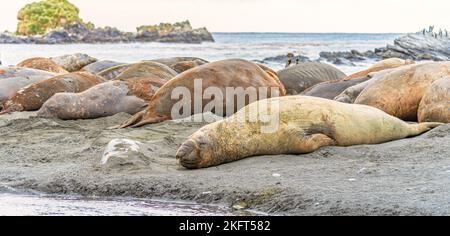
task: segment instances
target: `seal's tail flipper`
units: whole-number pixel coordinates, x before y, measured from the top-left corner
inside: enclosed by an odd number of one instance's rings
[[[131,126],[132,128],[136,128],[151,124],[154,124],[162,122],[168,120],[167,118],[163,117],[162,117],[156,116],[158,117],[154,117],[146,118],[146,119],[141,121],[138,123]]]
[[[121,129],[129,127],[139,122],[143,119],[144,116],[146,111],[145,110],[136,114],[126,121],[120,125],[111,127],[107,129],[113,130],[111,129]]]
[[[413,127],[411,131],[410,136],[416,136],[424,133],[442,125],[443,125],[443,123],[433,122],[423,122],[425,123],[414,124],[412,125]]]
[[[119,126],[112,127],[109,129],[121,129],[130,127],[132,128],[136,128],[141,127],[145,125],[159,123],[169,119],[168,118],[164,116],[160,116],[156,114],[153,114],[149,115],[146,110],[145,110],[136,114],[132,117]]]
[[[12,111],[13,110],[9,109],[9,107],[5,106],[1,106],[0,113],[0,115],[3,115],[12,113]]]

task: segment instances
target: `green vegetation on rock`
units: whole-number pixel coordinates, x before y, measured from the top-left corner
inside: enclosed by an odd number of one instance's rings
[[[44,1],[35,2],[28,4],[19,11],[18,16],[19,22],[17,28],[17,34],[22,35],[40,35],[44,34],[49,30],[58,28],[74,22],[83,22],[79,15],[79,9],[68,1],[66,0],[42,0]],[[92,29],[94,27],[92,23],[84,24]]]
[[[192,30],[192,27],[189,21],[186,21],[182,22],[178,22],[173,24],[169,23],[161,23],[158,25],[149,25],[141,26],[137,28],[138,33],[149,32],[153,32],[157,33],[162,36],[174,32],[179,32],[188,31]]]

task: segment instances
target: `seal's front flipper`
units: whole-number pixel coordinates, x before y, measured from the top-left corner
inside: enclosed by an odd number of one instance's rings
[[[322,134],[313,134],[306,137],[300,139],[297,146],[295,151],[299,154],[304,154],[311,153],[323,147],[330,146],[334,146],[336,145],[336,141],[326,135]]]

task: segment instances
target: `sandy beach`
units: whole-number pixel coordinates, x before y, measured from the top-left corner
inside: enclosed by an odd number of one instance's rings
[[[137,129],[110,130],[106,129],[129,118],[128,114],[121,114],[111,117],[93,120],[65,121],[33,118],[33,113],[16,113],[0,117],[0,182],[14,188],[29,189],[52,194],[79,194],[84,196],[127,197],[189,201],[247,208],[275,215],[450,215],[450,159],[450,125],[444,125],[418,137],[376,145],[367,145],[348,147],[326,147],[312,154],[295,156],[289,155],[254,157],[237,162],[207,169],[189,171],[178,166],[175,157],[176,150],[185,139],[204,124],[175,121],[170,121]],[[101,160],[107,145],[112,139],[124,138],[139,142],[139,151],[131,151],[121,159],[102,165]]]

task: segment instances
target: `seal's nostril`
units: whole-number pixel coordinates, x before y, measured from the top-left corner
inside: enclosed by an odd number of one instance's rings
[[[195,145],[195,144],[192,140],[188,140],[190,141],[185,142],[179,149],[176,155],[176,158],[180,160],[181,159],[183,159],[191,153],[193,152]]]
[[[186,157],[186,152],[185,152],[181,150],[179,151],[178,151],[176,155],[176,159],[179,160],[183,158],[185,155]]]

